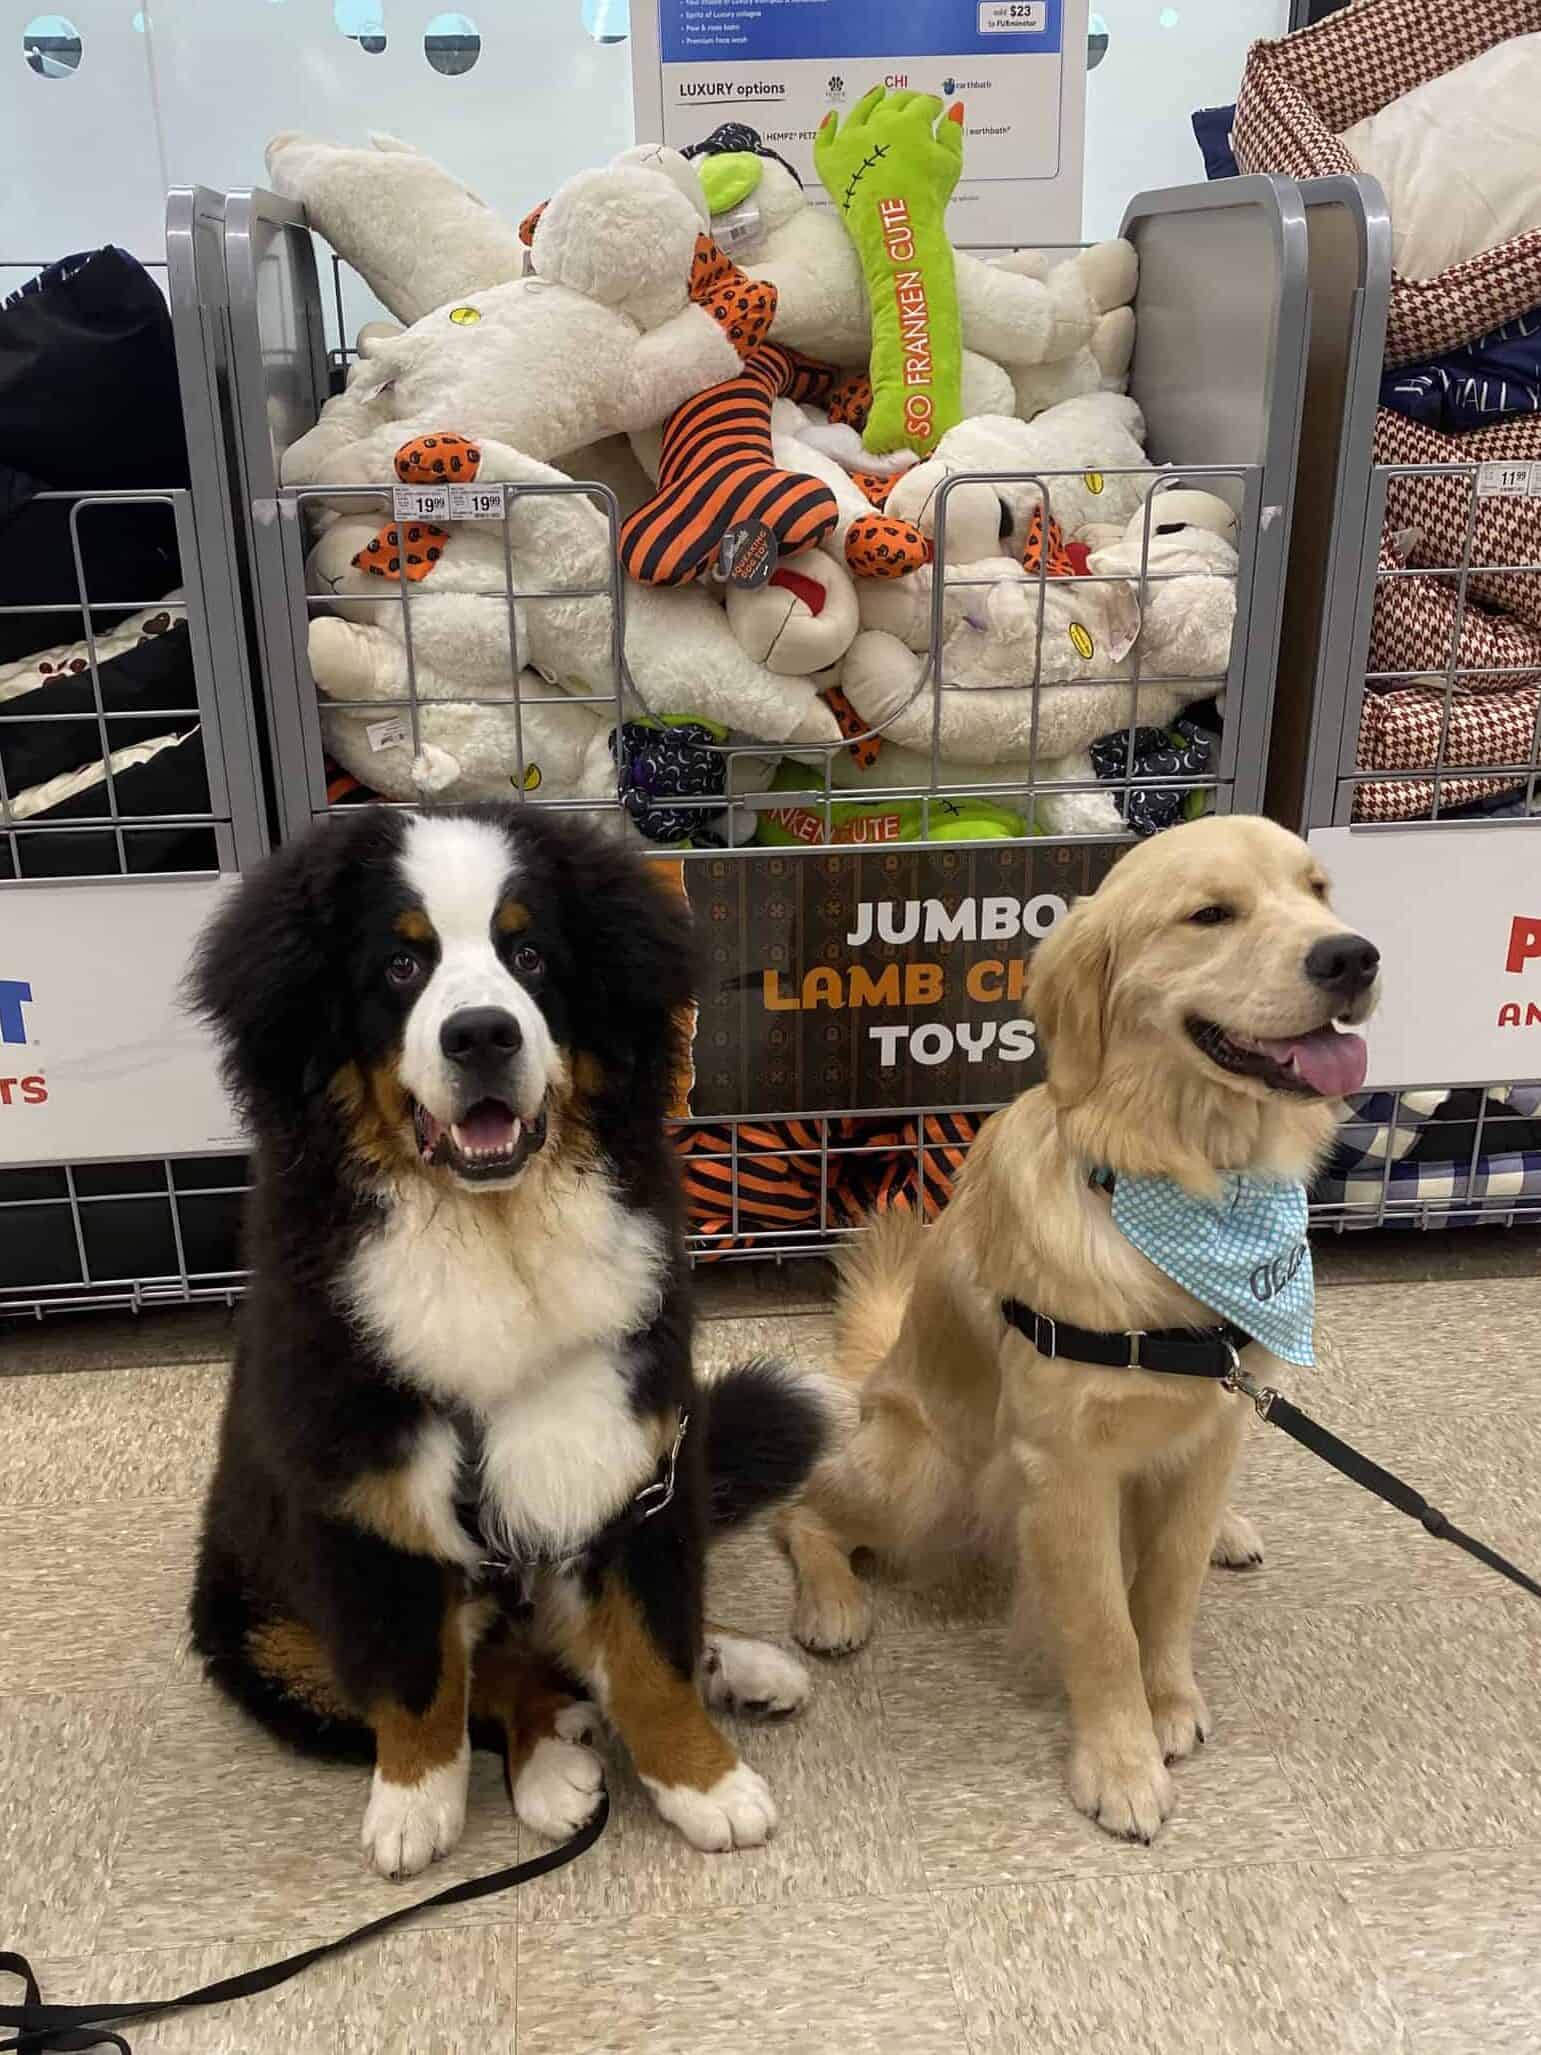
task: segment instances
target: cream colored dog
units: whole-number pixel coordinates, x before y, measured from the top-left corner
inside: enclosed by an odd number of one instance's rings
[[[1365,1018],[1375,999],[1376,952],[1330,913],[1322,871],[1302,841],[1263,819],[1212,817],[1165,832],[1134,849],[1038,950],[1027,999],[1048,1049],[1048,1077],[985,1125],[943,1219],[929,1230],[887,1221],[853,1247],[838,1308],[836,1370],[856,1391],[847,1430],[782,1526],[799,1584],[794,1630],[806,1647],[836,1654],[866,1639],[871,1605],[849,1559],[861,1547],[903,1561],[974,1545],[1018,1564],[1018,1624],[1046,1629],[1069,1696],[1071,1798],[1110,1833],[1148,1842],[1173,1807],[1172,1763],[1206,1739],[1211,1720],[1192,1668],[1192,1630],[1207,1562],[1260,1560],[1255,1534],[1225,1507],[1249,1402],[1210,1378],[1103,1369],[1041,1354],[1001,1314],[1006,1299],[1096,1332],[1214,1325],[1212,1314],[1124,1239],[1091,1172],[1168,1177],[1203,1198],[1228,1170],[1306,1179],[1330,1140],[1336,1094],[1362,1077],[1362,1046],[1333,1023]],[[1242,1364],[1266,1382],[1282,1368],[1254,1342]]]

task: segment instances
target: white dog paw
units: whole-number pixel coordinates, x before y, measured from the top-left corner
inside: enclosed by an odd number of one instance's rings
[[[747,1717],[775,1720],[791,1717],[805,1706],[812,1688],[807,1669],[797,1659],[769,1643],[716,1632],[705,1637],[700,1672],[701,1687],[706,1703],[713,1708]]]
[[[574,1700],[563,1706],[556,1716],[553,1724],[557,1735],[565,1741],[589,1744],[597,1742],[604,1732],[603,1718],[597,1706],[588,1700]]]
[[[513,1806],[520,1822],[538,1834],[553,1841],[567,1840],[592,1818],[599,1807],[603,1788],[603,1762],[595,1750],[579,1741],[547,1736],[539,1740],[513,1783]],[[557,1719],[559,1724],[574,1708],[569,1708]]]
[[[1214,1565],[1236,1570],[1260,1567],[1264,1560],[1263,1542],[1257,1529],[1245,1516],[1228,1507],[1222,1516],[1212,1548],[1210,1560]]]
[[[1152,1737],[1145,1747],[1126,1750],[1100,1749],[1093,1743],[1077,1743],[1072,1751],[1067,1785],[1074,1805],[1108,1833],[1120,1838],[1149,1844],[1174,1807],[1174,1784]]]
[[[1149,1705],[1157,1746],[1168,1765],[1190,1755],[1207,1741],[1213,1724],[1206,1703],[1195,1683],[1184,1688],[1152,1692]]]
[[[454,1762],[430,1770],[415,1784],[398,1784],[385,1780],[376,1769],[360,1839],[372,1866],[383,1876],[400,1880],[417,1874],[455,1848],[464,1827],[470,1751],[466,1744]]]
[[[813,1653],[829,1656],[849,1655],[861,1648],[870,1637],[872,1626],[872,1602],[866,1586],[854,1577],[836,1593],[816,1593],[807,1587],[797,1594],[790,1630],[798,1644]]]
[[[765,1781],[745,1763],[739,1762],[706,1791],[644,1779],[661,1815],[681,1832],[692,1846],[706,1853],[761,1846],[773,1835],[777,1822],[777,1810]]]

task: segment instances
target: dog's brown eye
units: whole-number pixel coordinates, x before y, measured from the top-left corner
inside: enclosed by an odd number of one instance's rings
[[[389,982],[397,988],[406,988],[415,984],[421,976],[421,964],[416,957],[406,952],[399,952],[388,959],[386,965],[386,975]]]
[[[543,960],[538,949],[529,944],[523,944],[514,953],[512,960],[514,969],[527,975],[532,975],[542,968]]]
[[[1231,921],[1234,917],[1233,909],[1217,903],[1201,907],[1189,916],[1190,924],[1205,926],[1218,925]]]
[[[1328,896],[1329,887],[1327,881],[1321,877],[1310,880],[1310,890],[1320,900],[1325,901]]]

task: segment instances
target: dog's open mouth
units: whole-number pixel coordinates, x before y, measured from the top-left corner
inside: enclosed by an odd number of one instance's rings
[[[459,1120],[449,1124],[442,1123],[420,1105],[413,1104],[414,1128],[421,1158],[433,1167],[447,1169],[466,1182],[507,1182],[520,1172],[528,1160],[543,1147],[548,1129],[544,1106],[532,1121],[523,1119],[502,1100],[486,1098],[471,1106]]]
[[[1256,1079],[1273,1089],[1315,1098],[1336,1099],[1360,1091],[1365,1081],[1368,1054],[1363,1039],[1330,1023],[1302,1036],[1281,1038],[1253,1038],[1222,1029],[1218,1024],[1193,1017],[1187,1023],[1188,1034],[1200,1051],[1218,1067],[1234,1075]]]

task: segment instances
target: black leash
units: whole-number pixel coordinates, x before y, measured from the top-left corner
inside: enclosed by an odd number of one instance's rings
[[[1052,1319],[1013,1299],[1002,1302],[1002,1315],[1043,1357],[1079,1361],[1099,1367],[1211,1378],[1251,1399],[1260,1418],[1282,1431],[1354,1483],[1419,1523],[1435,1538],[1446,1540],[1535,1597],[1541,1598],[1541,1584],[1482,1541],[1466,1533],[1408,1483],[1359,1451],[1269,1386],[1260,1386],[1241,1368],[1240,1351],[1252,1338],[1228,1321],[1209,1328],[1113,1332],[1085,1330]]]
[[[392,1930],[427,1910],[474,1901],[532,1881],[566,1866],[592,1848],[605,1829],[609,1815],[609,1796],[603,1790],[595,1816],[569,1840],[524,1862],[452,1885],[432,1896],[394,1910],[341,1937],[170,1999],[155,2001],[101,2001],[89,2004],[47,2004],[42,2001],[37,1978],[25,1955],[0,1950],[0,1972],[21,1978],[26,1993],[22,2005],[0,2005],[0,2028],[20,2029],[13,2038],[0,2042],[0,2055],[66,2055],[106,2047],[131,2055],[130,2044],[112,2027],[192,2008],[220,2004],[269,1991],[325,1959]]]
[[[1277,1427],[1343,1475],[1409,1517],[1418,1520],[1431,1536],[1446,1540],[1535,1597],[1541,1598],[1541,1584],[1491,1547],[1454,1525],[1447,1516],[1404,1480],[1378,1464],[1297,1407],[1271,1387],[1256,1385],[1238,1366],[1227,1386],[1250,1397],[1260,1418]]]

